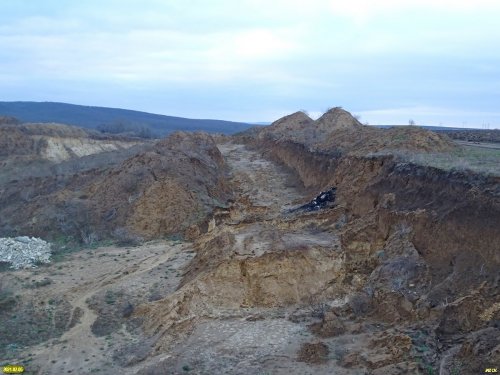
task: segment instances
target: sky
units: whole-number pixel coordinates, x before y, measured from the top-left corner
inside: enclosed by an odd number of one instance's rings
[[[85,0],[0,0],[0,101],[52,101],[130,109],[193,118],[210,118],[249,122],[270,121],[299,110],[307,111],[314,119],[331,107],[341,106],[369,124],[407,124],[411,118],[418,124],[500,129],[500,0],[453,1],[449,0],[230,0]]]

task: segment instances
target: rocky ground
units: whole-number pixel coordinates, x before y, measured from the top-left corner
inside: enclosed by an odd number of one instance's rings
[[[385,141],[378,130],[373,145],[378,152],[366,153],[371,143],[362,134],[367,131],[343,110],[335,108],[316,123],[300,114],[279,121],[261,133],[253,131],[234,138],[217,137],[216,150],[212,139],[178,135],[158,145],[156,154],[141,154],[130,159],[100,181],[108,181],[92,192],[109,189],[114,196],[121,192],[112,186],[144,165],[152,167],[148,176],[164,170],[161,162],[182,156],[184,173],[226,190],[207,218],[183,229],[183,240],[158,240],[133,247],[109,246],[83,250],[36,269],[0,272],[0,348],[3,361],[24,364],[32,374],[105,374],[367,374],[374,375],[419,374],[475,374],[500,364],[498,269],[499,262],[500,190],[498,177],[413,164],[377,150],[384,142],[402,150],[406,136],[407,150],[453,152],[456,146],[448,139],[419,131],[391,133]],[[177,191],[158,183],[143,195],[149,197],[140,217],[161,218],[160,211]],[[143,233],[164,232],[166,228],[150,227]],[[347,140],[339,147],[336,135]],[[172,157],[166,146],[179,152]],[[203,194],[214,199],[214,191]]]

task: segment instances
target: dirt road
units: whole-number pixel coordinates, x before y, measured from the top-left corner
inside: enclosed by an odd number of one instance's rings
[[[28,374],[81,374],[122,372],[113,361],[113,351],[121,346],[134,342],[140,339],[129,332],[121,321],[122,304],[126,301],[145,301],[159,293],[158,298],[173,292],[177,287],[181,277],[180,270],[193,256],[188,244],[176,244],[170,241],[157,241],[133,248],[104,247],[75,253],[61,262],[54,263],[31,270],[10,271],[0,274],[1,281],[9,279],[10,283],[15,283],[20,300],[24,303],[32,303],[40,306],[38,314],[43,314],[55,300],[60,300],[69,305],[71,321],[66,332],[60,337],[48,340],[37,345],[24,347],[14,342],[19,349],[11,353],[10,360],[25,365]],[[109,322],[117,327],[105,335],[95,334],[95,326],[99,313],[117,312],[121,315]],[[34,289],[26,287],[24,280],[35,281],[50,279],[49,285]],[[37,329],[50,330],[55,328],[41,324],[32,327],[34,333]],[[11,320],[9,329],[16,331],[15,322]],[[117,296],[113,300],[108,296]],[[56,316],[61,313],[56,310]]]
[[[292,207],[305,198],[300,191],[300,185],[291,174],[282,167],[264,158],[258,153],[249,149],[244,145],[230,142],[217,145],[219,149],[224,156],[226,161],[230,168],[232,175],[232,179],[239,188],[238,192],[239,196],[248,196],[250,201],[253,206],[266,208],[270,216],[275,217],[281,213]]]

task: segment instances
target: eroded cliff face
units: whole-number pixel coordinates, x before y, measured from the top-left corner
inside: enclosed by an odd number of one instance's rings
[[[105,136],[82,129],[62,124],[1,124],[0,129],[0,156],[4,163],[25,161],[44,160],[56,163],[79,157],[128,148],[144,142],[140,140],[123,137],[115,137]]]

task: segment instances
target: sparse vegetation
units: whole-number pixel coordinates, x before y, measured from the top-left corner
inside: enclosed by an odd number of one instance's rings
[[[361,316],[366,314],[370,311],[372,302],[371,298],[366,294],[364,293],[358,293],[354,295],[353,295],[349,301],[349,305],[356,316]]]
[[[144,239],[140,236],[131,233],[128,229],[121,227],[116,229],[113,232],[113,237],[116,241],[116,245],[125,247],[130,246],[138,246],[144,242]]]
[[[0,284],[0,311],[3,311],[10,310],[16,305],[17,301],[13,294],[12,290],[4,287]]]
[[[117,134],[148,139],[154,138],[158,138],[158,135],[154,133],[148,125],[144,124],[127,122],[128,121],[116,121],[109,123],[101,124],[97,126],[97,130],[103,133]]]
[[[49,278],[45,278],[39,281],[36,281],[32,283],[27,285],[28,288],[40,288],[52,284],[52,280]]]
[[[107,304],[115,304],[116,300],[116,296],[114,292],[110,290],[109,290],[107,291],[106,291],[104,299]]]
[[[52,247],[51,262],[61,262],[66,259],[67,256],[79,251],[83,248],[81,244],[72,237],[71,236],[59,235],[52,242]]]
[[[443,153],[423,153],[399,155],[404,159],[413,163],[423,165],[430,166],[445,170],[468,170],[496,176],[500,175],[500,149],[492,149],[476,147],[466,147],[461,147],[454,151]]]

